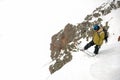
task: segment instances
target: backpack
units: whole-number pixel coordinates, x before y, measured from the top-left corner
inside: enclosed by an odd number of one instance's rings
[[[104,39],[107,44],[108,41],[108,34],[109,34],[107,30],[104,28],[103,27],[103,31],[105,35]]]

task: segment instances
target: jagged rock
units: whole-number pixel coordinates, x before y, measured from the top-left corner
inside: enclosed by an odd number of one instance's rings
[[[72,56],[70,52],[71,51],[76,48],[75,47],[74,44],[73,46],[74,42],[74,40],[76,36],[76,30],[75,26],[71,24],[67,24],[64,29],[59,32],[56,34],[52,36],[52,39],[50,47],[51,46],[50,48],[51,52],[51,59],[56,61],[56,63],[51,65],[50,65],[49,69],[51,73],[53,73],[57,70],[61,68],[61,67],[72,59]],[[73,44],[69,45],[71,44],[68,43],[73,42]],[[62,58],[64,59],[61,59]]]
[[[101,23],[103,20],[102,18],[98,18],[98,20],[97,21]]]
[[[92,20],[92,15],[87,15],[84,20],[88,20],[86,21],[91,20]]]
[[[100,13],[94,13],[93,15],[94,17],[98,17],[101,16]]]
[[[74,26],[71,24],[67,24],[65,27],[64,32],[65,33],[63,33],[65,38],[67,42],[68,43],[72,41],[73,41],[73,40],[75,36],[76,31],[75,26]]]
[[[65,64],[72,60],[72,56],[71,53],[69,53],[65,55],[63,59],[64,64]]]
[[[60,69],[64,64],[62,60],[58,59],[57,59],[55,64],[49,66],[49,70],[52,75],[55,71],[56,71]]]
[[[120,1],[117,1],[117,7],[120,8]]]
[[[101,10],[102,15],[106,15],[110,13],[111,12],[111,8],[109,6],[107,9]]]
[[[115,3],[113,2],[111,2],[110,7],[114,9],[117,9],[117,7]]]

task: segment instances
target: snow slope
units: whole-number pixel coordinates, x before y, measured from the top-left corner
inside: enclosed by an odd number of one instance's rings
[[[109,22],[110,28],[109,30],[110,34],[108,41],[108,43],[104,43],[100,50],[100,53],[94,57],[91,57],[82,52],[74,53],[73,54],[73,60],[62,68],[62,69],[58,71],[54,74],[49,77],[49,80],[67,80],[65,79],[70,80],[120,80],[120,63],[119,65],[120,61],[120,42],[116,41],[118,40],[118,36],[120,35],[120,29],[119,25],[120,21],[120,15],[117,13],[120,13],[120,9],[116,10],[113,11],[113,12],[108,15],[104,17],[103,17],[106,21],[110,19],[112,17],[114,18]],[[89,51],[93,51],[94,47],[93,47],[89,49]]]
[[[72,61],[66,65],[60,70],[51,76],[50,75],[49,80],[55,80],[53,79],[64,80],[66,79],[71,80],[119,80],[120,78],[120,63],[119,65],[120,61],[120,57],[119,59],[120,55],[120,49],[119,51],[120,44],[118,43],[114,43],[116,44],[108,45],[107,44],[106,48],[104,47],[101,49],[100,54],[94,57],[89,57],[89,56],[85,54],[80,52],[78,53],[74,53],[74,57]]]
[[[109,0],[54,0],[4,0],[0,0],[0,80],[47,80],[45,79],[52,80],[98,80],[102,78],[102,80],[119,80],[119,56],[120,51],[119,48],[119,43],[115,40],[117,40],[117,35],[119,35],[119,32],[120,28],[118,27],[120,22],[120,18],[119,11],[114,11],[114,14],[110,14],[114,17],[111,21],[110,25],[114,27],[110,27],[111,33],[111,34],[115,33],[115,35],[111,35],[110,40],[109,38],[109,43],[105,44],[101,49],[101,53],[97,56],[93,58],[94,57],[90,57],[85,54],[81,52],[75,53],[73,53],[73,60],[69,63],[67,64],[61,69],[54,74],[52,75],[49,74],[48,67],[49,66],[47,62],[51,60],[50,57],[50,48],[49,50],[51,40],[51,36],[56,33],[60,30],[68,23],[70,23],[75,24],[80,22],[84,19],[86,15],[92,12],[96,7],[97,6],[102,5],[100,4]],[[110,19],[109,15],[108,18],[104,18],[107,20]],[[103,71],[105,71],[103,75],[102,76]],[[106,64],[104,63],[102,62],[106,62]],[[102,66],[102,70],[101,68],[100,66]]]
[[[100,48],[100,53],[96,56],[95,57],[91,57],[82,52],[74,53],[73,52],[73,57],[72,61],[67,64],[59,70],[53,74],[51,75],[49,74],[47,68],[48,70],[48,65],[41,68],[42,69],[41,72],[42,72],[41,76],[41,80],[120,80],[120,76],[119,78],[120,72],[120,54],[120,49],[119,51],[120,43],[116,41],[118,40],[117,39],[120,34],[120,29],[119,25],[120,21],[120,15],[117,13],[120,13],[120,9],[112,11],[112,13],[107,15],[108,16],[103,17],[104,19],[104,21],[108,21],[112,16],[113,18],[109,23],[110,27],[109,31],[110,33],[109,42],[105,44],[104,43],[101,49]],[[71,23],[75,23],[78,21],[71,21],[67,20]],[[93,51],[94,47],[93,47],[88,50]],[[57,32],[58,29],[52,29],[55,30]],[[60,26],[59,29],[61,28]],[[74,20],[73,18],[72,20]]]

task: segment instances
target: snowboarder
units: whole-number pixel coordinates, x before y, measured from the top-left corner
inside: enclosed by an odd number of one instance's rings
[[[86,50],[92,46],[95,45],[94,54],[94,55],[98,54],[100,48],[103,43],[104,37],[105,35],[103,31],[103,28],[99,26],[98,26],[96,23],[93,27],[94,32],[93,35],[92,41],[91,41],[85,45],[84,49],[82,50]]]

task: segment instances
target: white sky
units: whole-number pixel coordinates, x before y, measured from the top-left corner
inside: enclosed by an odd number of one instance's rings
[[[0,80],[10,80],[8,79],[15,80],[39,80],[40,78],[40,70],[41,64],[44,64],[43,59],[46,63],[50,58],[50,52],[49,47],[50,49],[51,36],[59,31],[64,28],[64,26],[68,23],[76,24],[81,22],[87,14],[91,13],[96,7],[97,6],[101,5],[102,2],[105,2],[105,0],[56,0],[0,0]]]

